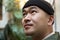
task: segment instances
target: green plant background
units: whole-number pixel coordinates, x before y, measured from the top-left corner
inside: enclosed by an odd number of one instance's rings
[[[23,27],[21,23],[22,17],[22,9],[19,9],[15,7],[14,0],[8,0],[7,3],[7,4],[6,8],[5,8],[8,13],[12,14],[13,18],[14,19],[11,19],[8,23],[9,27],[8,25],[9,29],[12,29],[10,30],[8,35],[10,35],[12,37],[11,40],[32,40],[32,38],[30,37],[26,37],[25,33],[24,32]]]

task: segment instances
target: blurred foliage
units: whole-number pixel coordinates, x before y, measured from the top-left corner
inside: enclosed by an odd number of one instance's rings
[[[21,28],[21,24],[20,27],[16,24],[12,24],[14,25],[10,25],[10,29],[9,36],[10,34],[9,38],[10,36],[10,40],[26,40],[26,36],[25,36],[22,26]]]
[[[0,5],[2,5],[2,0],[0,0]]]
[[[7,3],[5,4],[7,4],[5,9],[6,9],[7,12],[12,14],[13,18],[14,19],[11,19],[9,23],[8,23],[10,31],[9,32],[10,34],[9,35],[11,36],[11,40],[31,40],[31,36],[30,38],[26,37],[26,36],[23,29],[21,22],[22,18],[22,9],[20,9],[19,1],[20,2],[19,0],[7,0]]]
[[[16,19],[22,19],[22,10],[18,11],[13,12]]]
[[[7,0],[6,5],[6,9],[8,12],[12,12],[20,10],[19,0],[18,1],[14,0]]]

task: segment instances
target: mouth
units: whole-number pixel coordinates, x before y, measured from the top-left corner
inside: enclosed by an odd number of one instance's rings
[[[23,26],[25,27],[23,28],[28,29],[34,25],[32,24],[27,24]]]

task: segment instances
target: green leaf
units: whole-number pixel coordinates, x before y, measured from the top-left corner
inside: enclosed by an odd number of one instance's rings
[[[19,11],[14,11],[14,15],[16,19],[21,19],[22,17],[22,11],[21,10]]]

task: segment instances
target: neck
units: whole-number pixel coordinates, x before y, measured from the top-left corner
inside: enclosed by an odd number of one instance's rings
[[[50,27],[45,31],[43,32],[45,33],[36,34],[38,35],[33,36],[33,40],[41,40],[51,33],[53,32],[53,31],[52,27]]]

